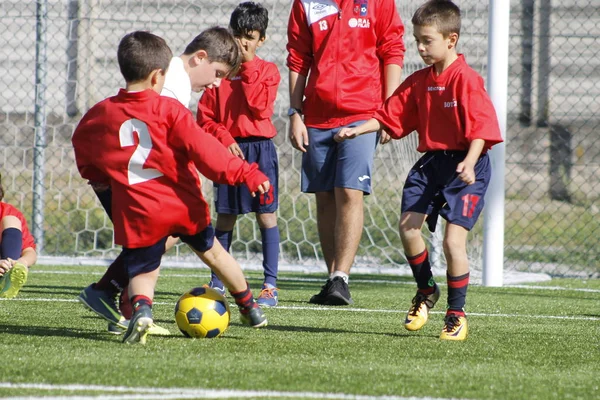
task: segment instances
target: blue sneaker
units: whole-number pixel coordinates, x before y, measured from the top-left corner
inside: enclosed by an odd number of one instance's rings
[[[108,321],[118,326],[122,329],[127,329],[127,325],[124,323],[125,319],[118,310],[117,305],[117,294],[112,294],[102,290],[95,289],[95,284],[91,284],[82,291],[78,296],[78,300],[89,309]]]
[[[215,290],[225,297],[226,297],[226,290],[222,283],[221,286],[215,285],[213,281],[212,280],[208,283],[210,284],[205,284],[201,287],[207,288],[211,288]]]
[[[139,343],[143,345],[146,343],[146,338],[150,329],[153,324],[153,319],[151,307],[142,304],[134,314],[131,320],[123,338],[123,343]]]
[[[276,307],[278,304],[278,291],[279,289],[269,284],[263,284],[262,289],[256,301],[261,307]]]

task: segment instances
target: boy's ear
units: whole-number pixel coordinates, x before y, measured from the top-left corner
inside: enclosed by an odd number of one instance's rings
[[[457,33],[453,32],[455,33],[450,33],[448,36],[449,43],[448,46],[449,49],[456,47],[458,40],[459,37]]]
[[[150,74],[150,82],[153,87],[157,85],[159,81],[160,78],[164,77],[165,73],[165,71],[161,69],[155,69],[157,70],[153,70]]]
[[[194,53],[194,60],[196,63],[200,63],[203,59],[207,59],[208,57],[208,55],[206,51],[201,49],[202,50],[199,50]]]
[[[260,39],[259,40],[257,43],[257,47],[261,47],[263,45],[267,38],[266,33],[265,36]]]

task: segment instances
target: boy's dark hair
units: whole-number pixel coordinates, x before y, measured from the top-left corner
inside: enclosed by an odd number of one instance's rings
[[[190,55],[195,53],[200,50],[204,50],[207,54],[207,57],[210,62],[220,62],[230,67],[232,72],[238,71],[241,62],[242,56],[237,42],[229,30],[219,26],[209,28],[203,31],[190,42],[184,51],[184,55]]]
[[[249,1],[249,2],[240,3],[231,14],[229,26],[235,37],[243,38],[241,37],[250,38],[250,32],[255,31],[259,31],[259,38],[262,39],[266,37],[266,30],[268,26],[268,10],[258,3]]]
[[[440,33],[445,37],[448,37],[451,33],[455,33],[460,36],[461,22],[461,15],[459,7],[450,0],[430,0],[418,8],[414,14],[411,21],[413,25],[420,26],[435,26]]]
[[[160,37],[145,31],[135,31],[124,36],[121,41],[118,48],[118,61],[121,72],[126,82],[137,82],[146,79],[152,71],[159,69],[166,73],[170,62],[173,56],[171,50],[165,41]]]

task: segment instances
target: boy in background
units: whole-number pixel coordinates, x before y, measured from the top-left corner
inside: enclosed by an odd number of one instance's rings
[[[230,28],[239,44],[242,55],[242,62],[238,75],[221,81],[221,85],[205,91],[198,105],[197,121],[202,128],[216,137],[233,154],[250,163],[257,162],[260,170],[267,175],[271,184],[269,192],[253,198],[246,187],[214,183],[215,192],[215,207],[217,212],[216,237],[226,250],[230,249],[234,228],[238,215],[254,212],[260,229],[262,243],[264,278],[263,286],[257,301],[262,306],[275,307],[278,303],[277,276],[280,238],[277,222],[276,211],[278,207],[278,159],[275,147],[271,139],[278,133],[271,120],[280,79],[279,71],[274,63],[265,61],[256,56],[256,50],[265,43],[268,23],[268,11],[260,4],[253,2],[246,2],[238,5],[231,15]],[[216,274],[212,273],[209,285],[224,294],[224,286]]]
[[[173,57],[170,61],[161,95],[176,99],[187,108],[191,100],[191,91],[200,92],[207,88],[218,87],[224,77],[236,71],[241,61],[241,56],[236,41],[228,30],[222,27],[212,27],[203,31],[192,40],[186,47],[182,55]],[[129,279],[121,257],[117,257],[113,262],[99,281],[90,285],[82,291],[78,298],[85,306],[110,321],[108,328],[109,332],[119,334],[126,330],[128,321],[131,317],[132,313],[127,295],[127,286]],[[90,183],[108,215],[112,219],[112,192],[109,186],[96,183]],[[148,334],[165,335],[170,334],[168,330],[154,324]],[[177,243],[178,238],[168,237],[165,252],[171,249]],[[118,310],[115,297],[121,292]]]
[[[0,173],[0,298],[14,298],[26,282],[28,274],[29,267],[37,261],[36,245],[27,225],[26,221],[22,213],[15,207],[3,201],[4,195],[4,191],[1,180],[2,178]]]
[[[133,315],[123,339],[125,343],[145,342],[148,331],[153,324],[152,305],[160,262],[169,236],[180,237],[226,283],[240,311],[242,322],[256,328],[267,325],[267,319],[253,297],[239,265],[214,239],[214,231],[210,222],[210,212],[202,194],[197,170],[209,179],[234,184],[246,183],[251,192],[265,193],[269,188],[268,178],[258,170],[257,165],[251,165],[230,154],[218,141],[198,127],[191,113],[175,100],[160,95],[172,54],[164,39],[147,32],[138,31],[126,35],[119,44],[118,55],[119,66],[127,85],[115,96],[107,99],[92,107],[81,120],[72,137],[77,165],[82,177],[90,181],[110,185],[114,198],[112,213],[115,227],[115,242],[123,247],[122,254],[129,278],[128,292]]]
[[[354,128],[342,129],[334,139],[341,141],[383,128],[395,139],[399,139],[416,130],[419,136],[418,152],[426,153],[410,170],[403,189],[399,230],[405,253],[418,287],[405,320],[405,328],[414,331],[421,329],[428,319],[428,312],[440,298],[440,291],[433,278],[427,248],[421,234],[421,228],[426,220],[430,231],[434,231],[438,214],[447,220],[443,246],[447,262],[448,305],[440,340],[464,340],[469,332],[464,309],[469,278],[469,269],[466,246],[468,232],[475,225],[484,205],[484,198],[491,176],[491,166],[487,151],[502,140],[495,110],[484,88],[483,80],[466,62],[463,54],[457,54],[456,47],[460,34],[461,20],[460,9],[450,0],[431,0],[422,5],[413,15],[414,34],[420,56],[429,67],[416,72],[406,79],[371,120]]]

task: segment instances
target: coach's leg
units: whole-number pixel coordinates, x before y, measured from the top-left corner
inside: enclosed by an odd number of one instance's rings
[[[348,275],[353,264],[358,248],[362,234],[364,221],[363,201],[364,197],[363,191],[352,189],[335,187],[335,198],[336,210],[334,240],[334,258],[332,272],[340,271]]]
[[[331,192],[315,192],[317,212],[317,225],[320,243],[329,275],[333,273],[334,269],[335,247],[335,229],[337,217],[336,206],[336,201],[334,192],[330,191]]]

